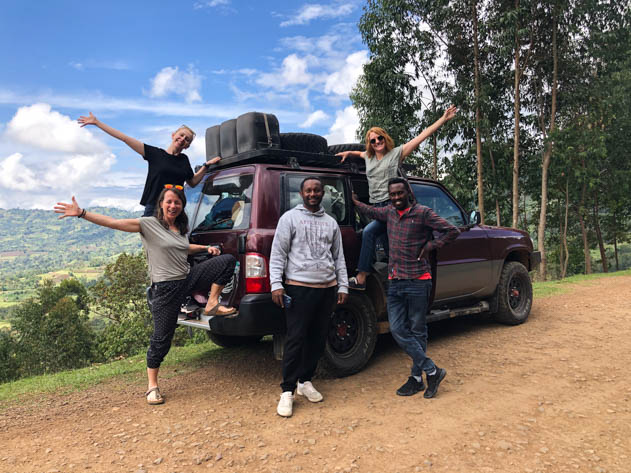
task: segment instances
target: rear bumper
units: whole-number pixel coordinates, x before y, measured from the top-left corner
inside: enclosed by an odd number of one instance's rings
[[[239,336],[260,336],[286,332],[286,328],[285,317],[282,309],[273,303],[270,292],[263,294],[249,294],[244,296],[240,301],[238,315],[233,318],[213,317],[209,324],[211,332],[222,335]]]
[[[538,251],[533,251],[530,255],[530,271],[535,270],[537,269],[541,262],[541,253]]]

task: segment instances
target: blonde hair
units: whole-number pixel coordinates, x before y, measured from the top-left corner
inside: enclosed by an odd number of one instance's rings
[[[191,141],[196,137],[196,133],[189,127],[188,126],[183,124],[174,132],[175,134],[179,131],[183,129],[187,130],[192,133],[193,138]]]
[[[375,156],[375,152],[370,142],[370,134],[373,133],[383,137],[385,139],[385,143],[386,153],[390,151],[394,148],[394,141],[387,132],[383,129],[379,127],[372,127],[367,131],[365,139],[366,153],[367,157],[371,158]]]

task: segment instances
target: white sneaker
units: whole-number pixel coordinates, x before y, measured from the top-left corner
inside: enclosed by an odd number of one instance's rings
[[[305,383],[297,383],[297,389],[296,391],[298,395],[304,396],[311,402],[319,402],[323,400],[322,394],[315,389],[310,381],[306,381]]]
[[[277,414],[284,417],[288,417],[292,416],[293,410],[293,403],[294,397],[292,392],[286,391],[281,394],[279,402],[277,408]]]

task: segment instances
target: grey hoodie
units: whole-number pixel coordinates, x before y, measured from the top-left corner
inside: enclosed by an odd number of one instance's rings
[[[348,281],[342,243],[341,233],[337,222],[330,216],[325,213],[322,207],[315,213],[309,211],[301,203],[294,208],[284,213],[278,222],[272,246],[269,266],[271,287],[272,291],[283,288],[283,272],[286,279],[315,284],[327,283],[336,279],[340,293],[348,293]]]

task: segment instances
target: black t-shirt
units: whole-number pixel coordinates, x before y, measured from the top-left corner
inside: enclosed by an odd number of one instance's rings
[[[140,203],[141,205],[156,204],[159,196],[165,184],[184,185],[184,182],[192,178],[194,174],[187,156],[181,152],[178,156],[169,154],[163,149],[144,144],[144,159],[148,161],[148,173]]]

